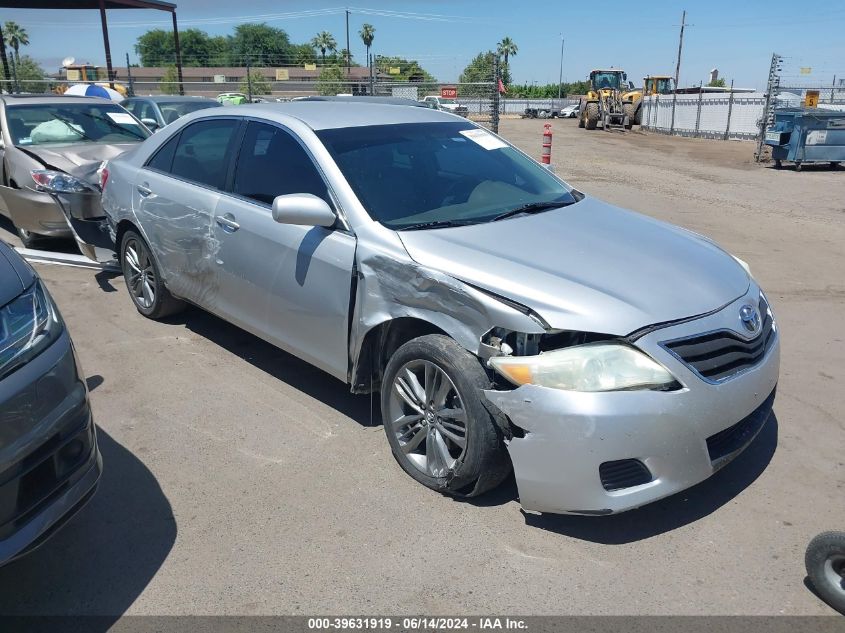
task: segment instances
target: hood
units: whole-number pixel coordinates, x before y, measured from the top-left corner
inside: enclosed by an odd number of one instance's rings
[[[0,306],[4,306],[18,296],[33,283],[35,276],[31,269],[9,245],[0,240]]]
[[[48,167],[63,171],[71,175],[91,183],[98,184],[97,171],[103,161],[112,159],[130,149],[137,147],[140,143],[107,144],[97,143],[57,146],[31,146],[17,147],[22,151],[37,159]]]
[[[465,227],[398,232],[410,256],[419,263],[522,304],[536,311],[552,328],[625,335],[646,326],[707,313],[721,307],[745,293],[750,283],[748,274],[730,255],[708,240],[683,229],[588,197],[573,205],[543,213]]]

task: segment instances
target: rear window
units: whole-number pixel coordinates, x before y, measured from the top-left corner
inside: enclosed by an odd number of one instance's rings
[[[148,137],[149,133],[134,117],[121,107],[110,102],[91,99],[91,103],[77,103],[10,105],[6,109],[8,131],[14,145],[25,146],[55,144],[122,143],[140,142]]]

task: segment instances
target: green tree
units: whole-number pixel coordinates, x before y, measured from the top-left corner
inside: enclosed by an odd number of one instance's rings
[[[398,67],[400,70],[400,74],[391,76],[392,80],[400,81],[421,82],[436,83],[435,77],[421,67],[418,61],[392,56],[376,56],[376,66],[379,72],[388,74],[390,68]]]
[[[317,83],[319,94],[326,96],[333,96],[345,92],[345,86],[344,82],[345,76],[343,69],[336,65],[322,66]]]
[[[237,65],[243,64],[247,61],[255,65],[272,66],[281,66],[290,64],[294,56],[293,48],[286,31],[262,23],[260,24],[241,24],[235,27],[235,31],[231,39],[230,46]]]
[[[495,81],[494,72],[494,65],[497,55],[491,51],[480,53],[466,66],[459,79],[460,83],[490,83]],[[489,90],[481,86],[473,87],[468,86],[462,92],[467,95],[476,95],[485,93]],[[500,67],[500,75],[503,83],[507,85],[511,83],[510,74],[506,64]]]
[[[209,66],[219,66],[223,67],[233,65],[230,42],[231,37],[222,35],[218,36],[209,37],[208,43],[209,55]]]
[[[295,45],[294,44],[293,59],[294,64],[300,65],[316,63],[317,58],[313,47],[309,44],[299,44]]]
[[[337,43],[332,34],[326,31],[319,32],[311,41],[311,44],[313,48],[320,50],[323,64],[324,66],[326,62],[326,52],[329,51],[335,52],[337,48]]]
[[[239,91],[245,94],[251,93],[253,95],[264,95],[271,94],[271,84],[259,70],[250,70],[249,75],[249,84],[246,77],[242,80],[239,86]]]
[[[374,40],[375,32],[375,27],[368,23],[362,25],[359,35],[366,48],[366,62],[369,67],[370,61],[370,49]]]
[[[161,29],[153,29],[138,37],[134,49],[140,58],[142,66],[150,67],[167,66],[175,63],[175,46],[173,36],[171,32]],[[183,52],[183,62],[188,65],[187,55]]]
[[[719,78],[714,81],[709,82],[707,85],[709,87],[726,87],[726,83],[724,78]]]
[[[20,64],[20,47],[28,45],[29,41],[28,35],[25,29],[13,21],[7,21],[3,27],[5,39],[14,51],[14,62],[16,66]]]
[[[178,75],[177,70],[175,66],[172,65],[167,67],[162,77],[161,83],[159,85],[159,90],[164,94],[179,94]]]
[[[20,91],[38,93],[49,91],[50,85],[45,83],[39,83],[47,78],[45,71],[35,60],[24,54],[17,63],[11,65],[10,70],[17,73],[17,79]],[[0,66],[0,78],[5,82],[10,78],[4,76],[2,66]]]
[[[497,53],[504,59],[504,68],[507,69],[509,75],[509,56],[516,56],[518,52],[518,47],[511,38],[506,36],[497,44]],[[510,82],[505,82],[503,83],[507,84]]]

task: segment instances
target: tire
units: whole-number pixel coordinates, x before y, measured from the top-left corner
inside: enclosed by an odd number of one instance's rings
[[[485,406],[481,390],[491,387],[490,379],[477,359],[445,335],[426,335],[412,340],[399,347],[387,363],[381,390],[381,406],[384,429],[394,457],[405,472],[420,483],[439,492],[460,497],[477,496],[499,485],[510,473],[510,463],[503,440],[504,419],[493,413]]]
[[[15,227],[18,236],[25,248],[30,249],[36,248],[41,241],[42,237],[40,235],[21,228]]]
[[[642,112],[643,110],[641,102],[637,106],[634,119],[634,123],[637,125],[641,125],[642,123]]]
[[[586,107],[586,121],[585,125],[586,129],[592,130],[595,129],[599,120],[599,103],[588,103]]]
[[[164,285],[157,265],[145,240],[133,230],[128,230],[123,236],[120,246],[120,262],[129,295],[139,313],[150,319],[160,319],[182,311],[187,306],[184,302],[173,297]]]
[[[581,128],[585,128],[585,117],[579,115],[578,120],[578,127]]]
[[[636,116],[637,108],[636,104],[630,103],[624,103],[623,106],[623,112],[626,117],[628,122],[624,127],[627,129],[631,129],[636,121]]]
[[[815,589],[825,602],[836,610],[845,615],[845,532],[832,532],[819,533],[808,545],[805,555],[805,563],[807,574]]]

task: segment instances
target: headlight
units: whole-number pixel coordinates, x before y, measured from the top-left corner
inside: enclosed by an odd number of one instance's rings
[[[92,192],[97,190],[93,186],[77,178],[63,172],[51,170],[33,170],[30,172],[33,180],[36,184],[36,189],[52,193],[75,193]]]
[[[59,314],[39,279],[30,288],[0,309],[0,377],[5,376],[44,350],[57,339],[62,329],[62,323]]]
[[[543,353],[532,356],[500,356],[491,358],[489,363],[497,372],[515,385],[531,384],[564,390],[588,392],[660,388],[674,383],[675,379],[664,367],[636,348],[620,343],[592,343]]]

